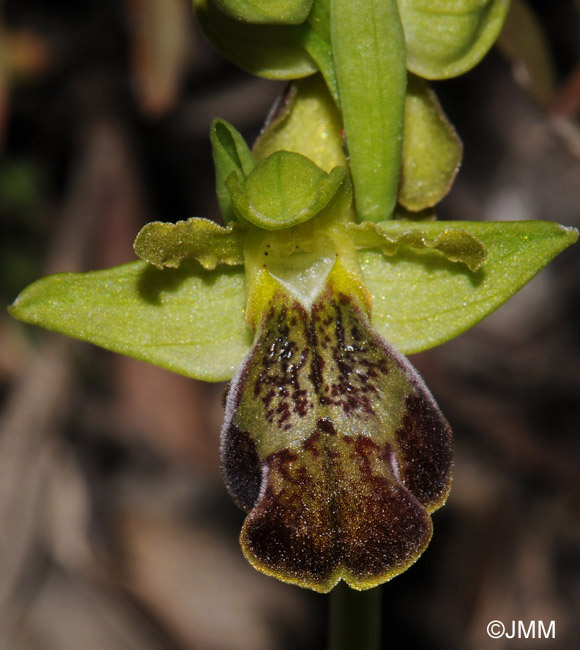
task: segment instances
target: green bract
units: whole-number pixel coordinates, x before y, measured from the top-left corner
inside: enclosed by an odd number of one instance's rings
[[[333,0],[330,18],[332,47],[342,113],[354,186],[357,212],[361,220],[379,221],[390,217],[395,207],[400,170],[401,142],[406,83],[405,50],[403,31],[398,16],[396,0]]]
[[[492,46],[500,32],[509,7],[509,0],[399,0],[399,9],[405,33],[407,48],[407,66],[410,71],[420,76],[430,79],[444,79],[462,74],[476,65]]]
[[[315,62],[298,42],[290,26],[280,25],[257,25],[240,22],[220,11],[209,0],[192,0],[199,23],[208,38],[223,55],[230,59],[241,68],[253,74],[271,79],[294,79],[313,74],[317,69]]]

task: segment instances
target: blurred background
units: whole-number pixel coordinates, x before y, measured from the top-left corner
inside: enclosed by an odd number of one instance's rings
[[[12,321],[3,309],[0,322],[0,650],[274,650],[325,647],[327,598],[259,575],[243,559],[237,540],[244,514],[230,501],[221,481],[218,454],[224,385],[204,384]],[[28,283],[46,273],[96,269],[131,261],[133,236],[149,220],[178,221],[194,215],[218,219],[208,132],[213,116],[225,117],[252,141],[283,84],[255,79],[237,70],[212,50],[198,31],[188,0],[4,0],[0,9],[0,299],[7,306]],[[435,537],[419,563],[383,587],[385,648],[425,649],[545,648],[571,650],[580,647],[580,256],[573,246],[500,310],[464,335],[436,349],[412,357],[454,429],[456,440],[455,479],[448,505],[434,516]],[[464,163],[454,187],[438,210],[441,219],[493,220],[546,219],[580,227],[580,2],[538,2],[514,5],[520,18],[509,25],[497,46],[476,69],[458,79],[434,84],[444,107],[464,142]],[[490,640],[484,628],[490,620],[555,623],[556,638],[548,640]]]

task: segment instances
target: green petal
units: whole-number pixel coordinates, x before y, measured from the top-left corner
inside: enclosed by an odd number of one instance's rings
[[[222,11],[237,20],[251,23],[262,24],[301,24],[309,14],[313,0],[209,0]]]
[[[209,220],[197,218],[175,223],[152,222],[145,225],[137,236],[134,246],[135,252],[140,258],[159,268],[178,268],[184,260],[197,260],[205,270],[214,270],[219,263],[232,266],[244,264],[244,227],[234,222],[227,229]]]
[[[254,145],[253,153],[260,161],[278,150],[286,150],[301,154],[307,157],[326,172],[337,166],[348,167],[343,147],[342,121],[335,104],[320,75],[313,76],[297,81],[288,96],[283,99],[284,103],[283,108],[266,127]]]
[[[434,93],[425,82],[411,74],[408,80],[402,150],[402,164],[398,200],[408,210],[419,211],[437,204],[448,192],[459,168],[462,155],[462,146],[455,130],[445,116]]]
[[[349,224],[348,228],[351,233],[356,247],[360,249],[365,248],[379,248],[384,255],[391,256],[397,254],[400,247],[404,246],[416,249],[428,249],[435,250],[443,254],[448,261],[464,263],[473,272],[478,271],[486,259],[487,253],[485,246],[482,241],[466,230],[461,229],[461,225],[458,221],[455,228],[450,227],[436,234],[430,232],[416,225],[412,222],[383,222],[379,224],[372,224],[368,222],[361,224]]]
[[[337,166],[328,174],[309,159],[300,154],[284,151],[277,151],[266,159],[260,162],[244,180],[235,172],[228,177],[226,184],[230,192],[235,210],[240,217],[261,228],[268,229],[278,229],[287,228],[310,220],[328,206],[340,190],[350,185],[346,169]]]
[[[183,264],[179,270],[157,270],[145,262],[138,261],[107,270],[84,273],[66,273],[49,276],[34,283],[22,292],[9,310],[15,318],[95,344],[112,351],[134,357],[187,376],[208,381],[221,381],[231,378],[251,344],[252,337],[244,321],[245,298],[243,269],[221,271],[204,271],[195,263]]]
[[[221,12],[207,0],[193,0],[196,16],[205,35],[224,56],[232,61],[239,67],[255,75],[272,79],[296,79],[315,73],[318,68],[301,45],[296,42],[292,26],[276,25],[256,25],[239,22]]]
[[[336,0],[332,3],[331,20],[331,38],[335,69],[354,185],[356,208],[361,220],[380,221],[391,217],[396,203],[400,171],[401,145],[406,84],[405,47],[403,31],[399,18],[396,0]]]
[[[236,171],[243,177],[247,176],[256,165],[256,161],[242,136],[234,127],[224,120],[216,119],[212,122],[210,130],[210,138],[216,176],[216,191],[222,217],[225,223],[235,219],[235,215],[231,201],[231,196],[225,184],[226,179],[232,172]]]
[[[407,48],[407,68],[415,74],[428,79],[444,79],[462,74],[476,65],[492,46],[501,31],[509,5],[509,0],[399,0],[399,9],[404,29]]]
[[[523,222],[421,222],[420,228],[434,238],[447,229],[459,227],[470,233],[485,245],[487,256],[485,264],[474,274],[462,266],[450,263],[440,253],[402,248],[396,256],[387,258],[378,251],[360,251],[359,256],[365,282],[373,297],[372,321],[377,330],[405,354],[417,352],[442,343],[462,333],[496,309],[530,280],[555,256],[578,239],[578,231],[549,222],[531,221]],[[409,226],[400,220],[385,225],[402,229]]]

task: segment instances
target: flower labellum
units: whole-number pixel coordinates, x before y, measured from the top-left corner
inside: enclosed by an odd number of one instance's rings
[[[248,512],[240,537],[244,554],[255,568],[284,581],[328,593],[341,579],[357,590],[372,588],[407,569],[424,551],[432,535],[431,513],[444,503],[449,492],[453,450],[451,430],[421,378],[407,360],[372,329],[362,293],[337,258],[320,292],[308,306],[270,276],[271,297],[257,329],[254,345],[231,384],[227,400],[221,452],[226,484],[236,503]]]

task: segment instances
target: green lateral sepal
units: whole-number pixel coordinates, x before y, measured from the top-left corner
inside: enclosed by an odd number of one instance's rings
[[[327,173],[310,160],[300,154],[284,151],[277,151],[266,159],[260,162],[246,178],[241,178],[239,173],[233,172],[226,181],[235,211],[239,217],[263,229],[276,230],[291,227],[307,221],[318,215],[337,200],[349,207],[351,196],[351,187],[347,171],[341,167],[336,167]]]
[[[253,338],[245,323],[245,276],[243,268],[237,267],[205,272],[197,262],[183,262],[179,269],[158,270],[143,260],[110,269],[85,273],[65,273],[48,276],[33,283],[23,291],[10,308],[10,313],[17,319],[58,332],[193,378],[209,381],[223,381],[231,378],[250,346]]]
[[[400,246],[396,255],[387,257],[379,250],[366,249],[357,251],[365,284],[372,297],[372,322],[377,331],[405,354],[415,353],[448,341],[471,327],[498,308],[527,283],[558,254],[578,240],[578,231],[545,221],[523,221],[519,222],[422,222],[416,226],[433,241],[448,229],[466,231],[485,246],[487,257],[485,263],[476,272],[472,272],[463,264],[451,263],[437,250]],[[388,228],[389,237],[396,238],[396,234],[408,231],[410,224],[403,221],[391,221],[380,226]],[[355,239],[360,235],[353,233]]]
[[[247,227],[235,222],[224,228],[209,220],[198,218],[193,218],[176,223],[153,222],[146,224],[138,234],[134,244],[135,253],[142,259],[159,268],[178,268],[184,260],[197,260],[205,270],[212,270],[221,264],[231,266],[242,265],[244,261],[244,241]]]

